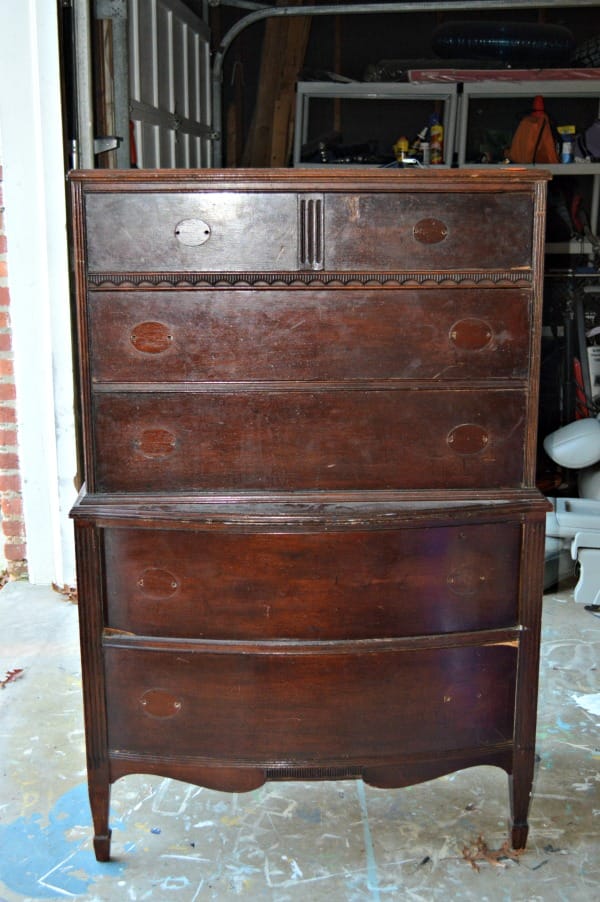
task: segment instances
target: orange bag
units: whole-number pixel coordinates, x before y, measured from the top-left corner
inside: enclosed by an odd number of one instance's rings
[[[542,97],[535,97],[533,107],[533,111],[522,119],[513,136],[509,152],[509,159],[516,163],[559,163],[559,157],[551,123],[548,116],[544,111]]]

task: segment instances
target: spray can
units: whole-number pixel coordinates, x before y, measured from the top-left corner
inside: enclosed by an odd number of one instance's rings
[[[561,152],[560,159],[561,163],[572,163],[574,156],[573,136],[565,134],[561,136]]]
[[[429,124],[430,136],[430,159],[432,165],[443,164],[443,140],[444,130],[437,114],[433,114],[430,118]]]

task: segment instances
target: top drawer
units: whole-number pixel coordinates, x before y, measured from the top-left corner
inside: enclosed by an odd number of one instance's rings
[[[193,193],[165,193],[93,194],[86,197],[88,252],[88,268],[89,272],[116,271],[250,271],[267,267],[285,271],[297,269],[297,196],[292,193],[233,193],[208,191]]]
[[[388,271],[399,269],[412,271],[433,270],[489,269],[518,270],[530,267],[532,259],[532,197],[524,194],[456,194],[410,193],[383,195],[357,193],[327,196],[325,206],[326,267],[332,269],[365,271],[370,269]]]
[[[327,270],[345,272],[413,272],[441,270],[526,270],[531,266],[533,201],[530,193],[439,193],[422,191],[390,193],[369,192],[339,193],[199,191],[186,193],[93,193],[86,196],[88,272],[274,272]]]

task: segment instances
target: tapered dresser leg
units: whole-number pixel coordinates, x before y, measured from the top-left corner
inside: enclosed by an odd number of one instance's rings
[[[543,585],[543,569],[546,521],[537,514],[528,518],[523,528],[520,600],[521,631],[515,714],[514,745],[512,775],[509,779],[512,821],[511,840],[514,849],[524,849],[528,834],[528,817],[534,778],[537,705],[539,670],[539,650]]]
[[[76,522],[75,535],[77,558],[77,573],[83,689],[89,798],[94,828],[94,850],[98,861],[109,861],[111,832],[109,828],[110,778],[108,759],[108,747],[105,678],[102,647],[104,600],[102,594],[103,582],[99,532],[94,525],[87,522]]]
[[[110,859],[111,831],[109,825],[110,787],[108,781],[90,777],[89,782],[89,794],[94,830],[93,846],[96,858],[99,862],[105,862]]]
[[[533,753],[526,757],[522,755],[517,757],[513,774],[509,778],[509,784],[511,811],[511,840],[513,849],[525,849],[528,835],[528,818],[533,780]]]

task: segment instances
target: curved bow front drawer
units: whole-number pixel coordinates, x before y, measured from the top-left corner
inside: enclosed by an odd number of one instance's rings
[[[431,192],[312,194],[289,192],[197,192],[173,194],[162,192],[111,194],[92,194],[86,197],[89,272],[240,272],[320,270],[347,272],[379,272],[481,269],[521,271],[531,269],[533,246],[531,219],[532,201],[530,193],[448,193],[441,208],[438,195]]]
[[[470,647],[405,650],[378,650],[371,642],[364,651],[336,649],[304,650],[264,648],[253,653],[232,643],[225,649],[201,647],[169,651],[105,646],[108,706],[108,743],[112,752],[161,756],[190,757],[234,763],[376,763],[412,754],[486,747],[512,740],[517,643]]]
[[[375,531],[350,531],[316,534],[297,532],[252,534],[164,529],[107,528],[104,532],[108,627],[140,635],[241,640],[286,638],[327,640],[398,637],[506,627],[516,624],[521,533],[521,525],[517,518],[511,522],[476,522],[467,526],[437,526]]]

